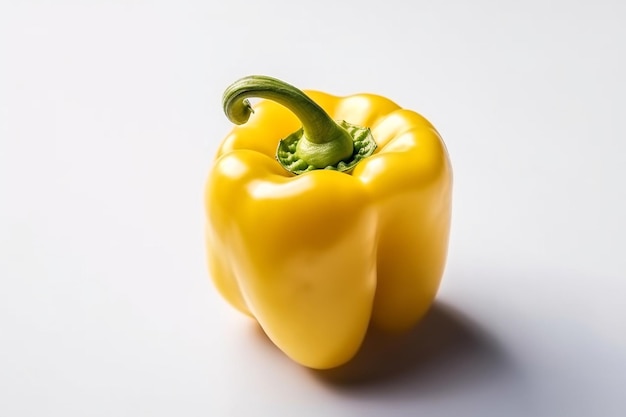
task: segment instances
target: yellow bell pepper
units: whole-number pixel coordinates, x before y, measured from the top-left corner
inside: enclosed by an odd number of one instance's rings
[[[206,239],[210,274],[218,291],[232,306],[256,319],[269,338],[291,359],[310,368],[327,369],[346,363],[356,354],[370,324],[394,333],[409,330],[423,317],[434,300],[443,273],[447,251],[451,212],[452,171],[446,148],[438,132],[424,117],[375,94],[360,94],[342,98],[315,91],[303,92],[290,85],[270,77],[252,76],[241,79],[226,90],[224,97],[225,113],[237,125],[221,144],[206,183],[205,200],[207,215]],[[253,109],[246,97],[263,98]]]

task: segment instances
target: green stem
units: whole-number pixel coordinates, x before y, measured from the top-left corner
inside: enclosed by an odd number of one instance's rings
[[[297,145],[297,156],[315,168],[321,169],[332,166],[351,157],[354,150],[353,139],[349,132],[337,124],[323,109],[300,90],[293,86],[274,78],[256,75],[242,78],[228,87],[224,93],[223,100],[224,110],[229,120],[236,124],[245,124],[253,111],[247,98],[256,97],[273,100],[286,107],[296,115],[302,124],[303,134]]]

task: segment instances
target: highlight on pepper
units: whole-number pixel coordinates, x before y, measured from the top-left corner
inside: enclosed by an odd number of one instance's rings
[[[223,97],[224,112],[236,126],[221,143],[207,179],[205,190],[207,256],[210,275],[218,291],[233,307],[256,320],[273,343],[294,361],[311,368],[326,369],[343,365],[357,354],[370,324],[388,332],[408,332],[424,316],[435,299],[445,267],[451,218],[452,170],[445,144],[436,129],[421,114],[402,108],[389,99],[371,93],[339,97],[316,91],[302,91],[280,80],[265,76],[248,76],[228,86]],[[252,109],[249,98],[263,99]]]

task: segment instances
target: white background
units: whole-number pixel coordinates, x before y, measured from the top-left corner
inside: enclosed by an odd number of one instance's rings
[[[333,416],[626,416],[626,305],[626,163],[626,3],[622,1],[352,1],[281,2],[277,1],[15,1],[0,2],[0,415],[5,417],[42,416],[247,416],[266,415]],[[204,261],[202,189],[216,146],[231,128],[220,107],[223,89],[238,77],[257,73],[275,76],[298,86],[343,95],[366,91],[381,94],[423,114],[437,126],[448,146],[455,171],[454,209],[449,261],[437,303],[422,325],[400,342],[371,339],[353,365],[336,372],[313,372],[290,362],[246,319],[221,300],[210,283]]]

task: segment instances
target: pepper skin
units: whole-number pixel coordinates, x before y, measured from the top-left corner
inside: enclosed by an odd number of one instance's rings
[[[289,109],[271,100],[260,100],[247,123],[235,127],[220,146],[206,183],[205,200],[207,215],[206,239],[210,274],[218,291],[234,307],[255,319],[275,345],[296,362],[311,368],[328,369],[344,364],[356,354],[370,324],[389,332],[408,331],[423,317],[435,298],[445,266],[451,215],[452,172],[446,147],[436,129],[422,116],[378,95],[364,94],[340,97],[309,90],[307,95],[334,119],[369,127],[377,145],[375,153],[364,159],[350,173],[319,169],[293,176],[276,161],[275,153],[278,142],[301,127],[300,121]]]

